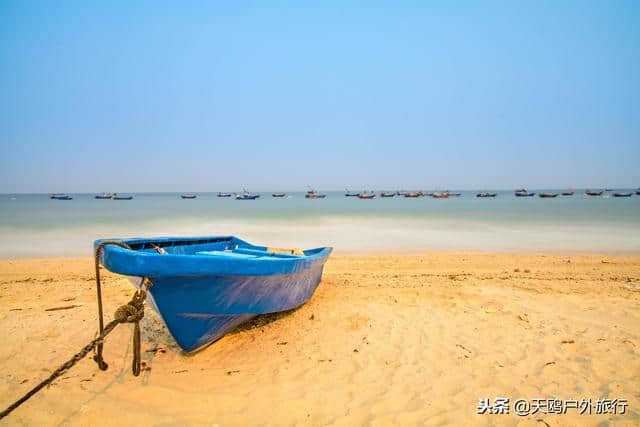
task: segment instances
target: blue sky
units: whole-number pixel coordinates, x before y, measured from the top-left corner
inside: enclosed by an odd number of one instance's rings
[[[640,187],[640,1],[631,1],[318,2],[313,6],[301,6],[302,2],[165,2],[153,1],[69,2],[3,0],[0,7],[0,192],[160,191],[277,190],[303,190],[308,183],[323,190],[350,188],[548,188],[605,186]]]

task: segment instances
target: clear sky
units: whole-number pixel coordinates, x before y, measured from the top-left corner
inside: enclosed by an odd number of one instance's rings
[[[640,185],[640,1],[406,1],[316,2],[252,2],[72,1],[41,1],[3,0],[0,4],[0,192],[194,191],[303,190],[308,183],[322,190],[350,188],[431,188],[472,189],[489,188],[636,187]]]

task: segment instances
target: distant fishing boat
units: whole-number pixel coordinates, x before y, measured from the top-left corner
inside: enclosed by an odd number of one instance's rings
[[[65,194],[59,193],[55,193],[51,195],[50,194],[50,199],[57,200],[71,200],[74,199],[70,196]]]
[[[417,198],[421,197],[421,194],[417,192],[404,192],[403,195],[403,197],[408,198]]]
[[[148,290],[147,303],[157,311],[177,343],[186,352],[193,352],[216,341],[235,328],[258,315],[292,310],[306,303],[312,296],[321,280],[324,265],[332,250],[329,246],[307,250],[274,248],[254,245],[232,236],[185,238],[115,239],[129,248],[112,245],[104,245],[99,261],[108,271],[129,276],[135,287],[140,287],[143,277],[153,284]],[[93,248],[98,248],[106,240],[96,240]]]
[[[525,189],[518,189],[520,190],[516,190],[514,194],[515,194],[516,197],[531,197],[535,195],[537,193],[531,193],[529,192]]]
[[[562,191],[562,196],[572,196],[574,195],[574,191],[564,191],[563,193]]]
[[[437,193],[432,193],[434,194],[430,197],[437,199],[442,199],[449,198],[449,193],[445,192],[435,192]]]
[[[598,191],[586,190],[585,193],[586,195],[591,196],[601,196],[603,193],[603,191]]]
[[[318,193],[317,191],[311,188],[310,189],[305,195],[305,198],[310,199],[321,199],[327,197],[325,196],[327,195]]]
[[[636,195],[640,195],[640,189],[636,191]]]
[[[130,195],[128,196],[124,196],[114,195],[112,198],[112,200],[132,200],[133,198],[134,197]]]
[[[217,197],[230,197],[233,195],[230,193],[226,193],[218,192]]]
[[[449,197],[457,197],[461,196],[461,193],[453,193],[448,191],[445,193],[447,193]]]
[[[96,199],[112,199],[116,194],[117,193],[106,192],[104,193],[98,194],[93,197]]]
[[[481,198],[491,198],[496,197],[497,193],[481,192],[476,194],[476,197]]]
[[[246,194],[242,193],[244,194],[237,194],[235,197],[236,200],[254,200],[260,197],[260,195],[254,194]]]
[[[243,189],[243,193],[237,194],[236,193],[235,199],[238,200],[254,200],[260,197],[260,195],[258,194],[254,194],[250,193],[245,189]]]
[[[358,195],[359,200],[360,199],[373,199],[377,196],[372,192],[370,193],[366,191],[362,192]]]
[[[386,198],[394,197],[397,194],[394,192],[381,192],[380,195],[381,197]]]
[[[345,197],[358,197],[359,195],[359,193],[350,192],[348,189],[345,189]]]
[[[633,193],[631,192],[615,192],[614,194],[613,192],[613,197],[631,197]]]
[[[272,197],[277,198],[284,198],[286,195],[286,193],[272,193]]]
[[[542,198],[554,198],[558,196],[558,194],[556,193],[539,193],[539,197]]]
[[[181,197],[183,199],[196,199],[197,197],[197,195],[195,194],[182,194]]]

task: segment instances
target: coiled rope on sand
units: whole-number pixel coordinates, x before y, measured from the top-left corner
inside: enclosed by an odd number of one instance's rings
[[[98,306],[99,332],[97,336],[57,369],[47,378],[34,387],[0,413],[1,420],[43,388],[47,386],[82,359],[91,351],[96,350],[93,358],[101,370],[108,370],[108,365],[104,360],[102,355],[105,338],[121,323],[134,323],[133,339],[133,349],[132,372],[134,376],[139,376],[141,368],[140,343],[140,321],[144,316],[144,303],[146,299],[148,289],[152,286],[152,282],[146,277],[142,280],[140,289],[135,292],[131,300],[117,309],[114,314],[114,319],[105,326],[103,318],[103,310],[100,271],[100,257],[105,246],[114,245],[127,249],[131,249],[127,244],[117,241],[103,241],[97,247],[94,255]]]

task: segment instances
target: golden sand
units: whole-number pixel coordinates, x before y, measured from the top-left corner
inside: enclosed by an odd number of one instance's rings
[[[35,425],[153,424],[234,425],[401,425],[484,424],[545,426],[563,425],[640,424],[640,256],[556,256],[434,253],[421,255],[332,256],[326,266],[324,278],[313,298],[304,307],[285,314],[261,317],[194,355],[182,355],[157,316],[148,310],[143,322],[143,360],[146,366],[140,377],[131,376],[131,327],[121,325],[108,339],[104,354],[110,370],[99,371],[90,356],[10,415],[3,423]],[[40,260],[0,261],[0,404],[3,408],[46,376],[94,337],[96,326],[95,285],[91,259],[48,259]],[[479,398],[509,398],[627,399],[626,415],[580,415],[572,409],[565,415],[484,415],[475,414]],[[107,319],[133,291],[127,280],[107,272],[104,286]]]

